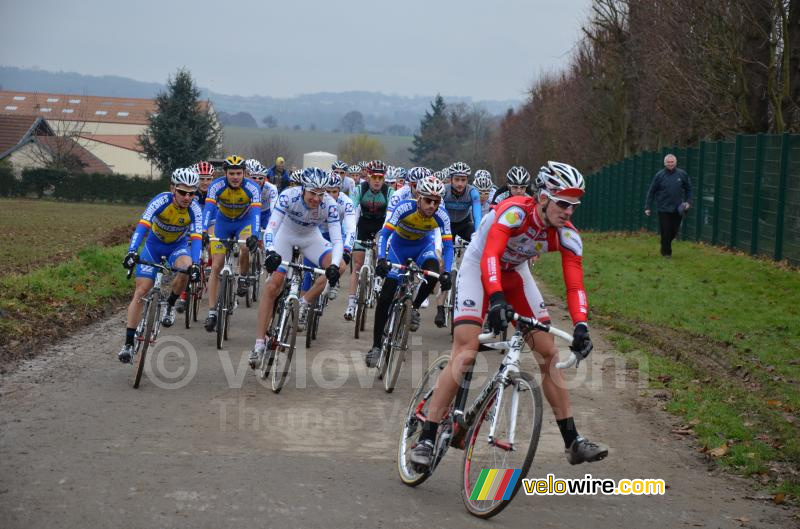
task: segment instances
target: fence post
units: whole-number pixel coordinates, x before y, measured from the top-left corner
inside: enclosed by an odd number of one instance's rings
[[[786,201],[786,192],[788,175],[790,148],[790,136],[788,132],[784,132],[782,136],[781,147],[781,155],[779,179],[778,192],[778,202],[776,224],[776,238],[774,259],[779,262],[783,257],[784,218]]]
[[[685,167],[688,176],[691,172],[692,160],[694,156],[695,149],[692,147],[687,147],[685,151],[685,156],[686,160]],[[687,240],[689,219],[689,214],[683,220],[681,228],[681,240]]]
[[[756,146],[753,189],[752,214],[751,239],[751,245],[750,252],[752,256],[758,253],[758,247],[759,223],[761,185],[762,177],[764,152],[764,133],[758,133],[756,137]]]
[[[700,241],[702,237],[703,213],[704,195],[703,197],[705,165],[706,147],[706,140],[701,140],[699,148],[699,159],[697,183],[695,197],[696,219],[695,240]]]
[[[719,231],[719,224],[720,206],[721,194],[720,190],[721,184],[722,160],[723,144],[722,139],[716,142],[715,178],[714,191],[714,209],[713,214],[714,216],[712,234],[712,244],[715,245],[718,243]]]
[[[732,193],[731,232],[729,248],[735,249],[738,242],[738,213],[739,193],[741,174],[741,160],[744,135],[741,134],[736,136],[734,166],[734,177]]]

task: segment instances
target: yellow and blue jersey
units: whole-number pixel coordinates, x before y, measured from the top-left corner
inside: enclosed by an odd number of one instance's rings
[[[187,237],[196,242],[192,244],[192,258],[195,263],[199,262],[201,246],[202,212],[196,201],[192,201],[187,208],[179,208],[175,202],[171,192],[164,192],[153,198],[146,208],[144,213],[138,223],[129,246],[129,251],[136,251],[147,236],[147,244],[177,245],[188,242]]]
[[[426,218],[418,211],[416,200],[404,200],[397,205],[385,223],[379,235],[378,246],[378,258],[385,258],[390,236],[392,246],[423,243],[432,241],[435,229],[440,228],[443,248],[442,256],[444,261],[444,269],[449,271],[452,265],[453,253],[453,238],[450,226],[450,219],[444,207],[441,204],[432,217]]]
[[[258,233],[260,229],[261,195],[261,191],[256,183],[245,178],[237,189],[229,186],[227,178],[223,176],[214,180],[209,187],[204,208],[202,226],[203,230],[207,231],[210,224],[217,219],[217,215],[222,215],[225,220],[234,221],[248,219],[253,223],[252,233]]]

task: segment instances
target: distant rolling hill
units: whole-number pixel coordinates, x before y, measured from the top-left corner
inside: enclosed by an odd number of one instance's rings
[[[285,138],[290,145],[293,156],[286,163],[300,165],[302,160],[302,154],[315,151],[324,151],[336,154],[341,143],[352,135],[347,133],[303,130],[257,129],[243,127],[225,126],[223,130],[224,139],[223,143],[226,153],[238,153],[244,156],[256,156],[252,149],[254,144],[262,140],[277,136]],[[387,153],[386,162],[396,165],[410,165],[408,148],[412,145],[412,136],[371,135],[382,143]],[[265,163],[271,165],[274,160],[260,160]],[[347,162],[355,162],[354,159]]]

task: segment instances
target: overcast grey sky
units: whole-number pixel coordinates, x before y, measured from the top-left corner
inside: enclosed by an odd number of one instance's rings
[[[162,82],[179,67],[186,66],[200,85],[224,94],[285,96],[324,91],[368,90],[408,96],[440,94],[487,99],[523,99],[530,84],[541,72],[560,69],[568,59],[589,9],[590,0],[405,0],[390,2],[375,0],[332,1],[328,0],[230,0],[226,1],[116,0],[0,0],[0,63],[4,65],[96,75],[120,75],[143,81]]]

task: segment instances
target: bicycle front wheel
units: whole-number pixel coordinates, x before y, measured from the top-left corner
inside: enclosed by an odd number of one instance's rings
[[[489,518],[501,512],[510,502],[518,491],[533,461],[538,444],[542,421],[542,397],[540,388],[530,376],[524,373],[513,376],[509,385],[499,384],[491,393],[477,414],[475,422],[467,433],[461,494],[465,506],[472,515],[482,518]]]
[[[395,388],[408,346],[410,309],[411,305],[410,300],[401,306],[392,332],[388,358],[386,360],[387,367],[385,376],[383,380],[384,384],[384,388],[387,393],[392,393]]]
[[[287,378],[295,348],[297,329],[297,324],[299,316],[299,303],[297,299],[290,299],[286,304],[282,315],[277,337],[277,341],[272,369],[272,389],[274,393],[279,393],[283,387]]]
[[[450,359],[449,355],[442,355],[435,360],[423,375],[412,397],[404,418],[399,443],[397,457],[397,466],[399,475],[402,482],[410,486],[416,486],[422,483],[430,476],[429,472],[420,473],[410,461],[411,452],[416,445],[421,434],[423,425],[428,415],[428,405],[440,374]]]
[[[221,349],[225,334],[227,321],[226,317],[227,309],[227,297],[228,285],[230,281],[230,275],[227,271],[221,275],[218,287],[218,300],[216,306],[217,310],[216,349]]]
[[[194,295],[193,291],[194,291],[193,283],[189,281],[184,291],[184,298],[185,296],[183,311],[184,309],[185,323],[185,328],[190,329],[192,318],[192,306]]]
[[[451,337],[452,339],[454,332],[454,314],[456,305],[458,298],[458,291],[457,287],[458,271],[454,267],[451,273],[451,293],[447,316]]]
[[[319,301],[318,299],[317,302],[312,303],[308,308],[307,319],[306,323],[305,338],[306,347],[308,350],[311,346],[313,335],[313,329],[315,324],[318,317],[317,308]]]
[[[257,303],[260,293],[260,278],[262,266],[261,256],[261,252],[259,249],[255,254],[253,258],[252,269],[251,273],[252,277],[252,300]]]
[[[355,325],[354,336],[355,340],[359,338],[360,331],[363,331],[362,322],[365,318],[367,307],[368,287],[368,271],[366,267],[362,267],[359,273],[356,297],[356,311],[354,319]]]
[[[134,376],[132,386],[135,390],[139,387],[146,360],[146,356],[151,342],[154,338],[153,334],[156,320],[159,310],[160,297],[157,293],[153,293],[151,299],[147,301],[143,311],[143,317],[145,322],[143,336],[137,336],[137,339],[142,339],[142,345],[136,356],[136,362],[134,368]]]

